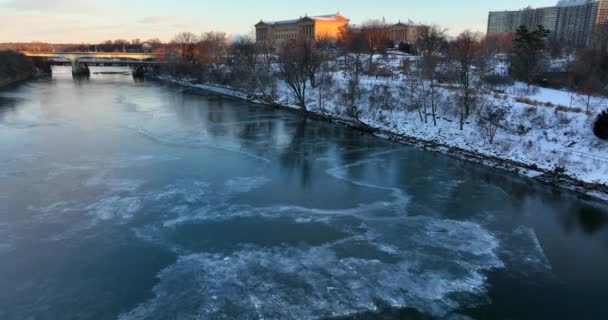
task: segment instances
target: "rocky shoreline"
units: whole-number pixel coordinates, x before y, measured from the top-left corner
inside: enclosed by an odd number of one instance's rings
[[[344,125],[376,135],[389,140],[426,150],[449,155],[456,158],[481,164],[490,167],[510,172],[549,185],[572,191],[591,199],[608,201],[608,185],[586,182],[566,174],[558,170],[548,170],[540,168],[538,166],[515,161],[511,159],[486,155],[475,151],[449,145],[432,140],[426,140],[393,132],[384,128],[375,127],[368,124],[327,114],[322,114],[310,111],[304,111],[287,105],[283,105],[243,91],[223,86],[204,84],[197,84],[167,76],[156,75],[151,78],[159,81],[172,83],[191,88],[237,98],[265,105],[270,107],[284,109],[297,112],[311,118],[328,121]]]

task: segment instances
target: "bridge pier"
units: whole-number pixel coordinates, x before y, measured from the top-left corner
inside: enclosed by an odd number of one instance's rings
[[[145,74],[146,71],[144,66],[140,65],[136,66],[132,66],[132,76],[135,78],[144,78]]]
[[[87,63],[80,62],[77,58],[72,61],[72,75],[75,76],[90,76],[90,70]]]

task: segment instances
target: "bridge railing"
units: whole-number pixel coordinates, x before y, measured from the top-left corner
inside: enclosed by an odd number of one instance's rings
[[[127,52],[40,52],[22,51],[23,54],[30,57],[62,58],[75,59],[98,58],[107,58],[130,59],[140,60],[153,59],[161,59],[165,55],[153,53]]]

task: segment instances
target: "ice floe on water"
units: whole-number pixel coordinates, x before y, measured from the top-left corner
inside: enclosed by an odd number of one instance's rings
[[[377,310],[381,306],[400,308],[413,308],[432,316],[443,317],[461,307],[461,301],[485,301],[485,280],[484,271],[504,266],[495,253],[498,243],[492,235],[476,224],[420,217],[400,219],[387,228],[385,223],[368,223],[366,233],[336,242],[314,247],[306,246],[246,247],[229,255],[202,253],[183,254],[175,264],[159,273],[159,283],[154,289],[154,298],[123,315],[119,319],[165,319],[180,315],[190,319],[316,319]],[[365,240],[386,251],[394,259],[384,260],[358,253],[352,254],[340,249]],[[444,237],[437,238],[437,233],[445,233]]]
[[[101,199],[98,201],[86,207],[85,210],[96,217],[97,219],[104,220],[116,219],[123,220],[127,220],[133,217],[143,206],[142,200],[136,197],[130,197],[110,196]]]
[[[159,190],[155,190],[143,192],[137,192],[139,187],[143,182],[136,180],[129,180],[111,179],[107,180],[101,179],[103,185],[109,192],[95,202],[85,207],[84,210],[101,220],[108,220],[115,219],[119,222],[131,219],[142,210],[145,205],[155,206],[163,211],[171,219],[176,219],[189,213],[197,211],[209,204],[210,201],[218,200],[211,196],[211,186],[209,183],[200,181],[183,181],[163,187]],[[97,178],[93,178],[94,186],[98,182]]]
[[[504,232],[499,234],[499,238],[503,244],[499,252],[501,256],[509,266],[508,270],[511,274],[515,272],[520,274],[527,275],[541,273],[545,273],[552,269],[551,263],[546,256],[534,230],[526,226],[520,226],[510,232]]]
[[[225,186],[229,192],[240,193],[246,193],[258,188],[262,186],[270,181],[270,179],[266,177],[238,177],[229,180],[225,182]]]
[[[171,201],[179,205],[185,203],[189,204],[206,203],[212,199],[211,195],[211,184],[207,182],[192,180],[193,181],[183,180],[164,187],[159,191],[150,191],[145,196],[146,200],[157,201]]]
[[[129,179],[111,178],[106,175],[108,174],[101,173],[90,178],[84,181],[83,184],[86,187],[102,187],[106,188],[108,192],[114,193],[123,192],[133,192],[140,188],[145,182],[144,180],[136,179]]]

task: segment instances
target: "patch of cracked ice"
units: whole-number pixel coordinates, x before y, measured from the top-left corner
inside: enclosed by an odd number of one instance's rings
[[[229,192],[238,193],[246,193],[258,188],[262,186],[270,181],[270,179],[263,177],[240,177],[234,178],[229,180],[225,182],[225,187]]]
[[[96,202],[86,207],[85,210],[96,217],[98,219],[103,220],[118,219],[123,221],[132,218],[143,206],[141,199],[134,197],[127,197],[111,196],[103,198]]]
[[[126,179],[108,178],[107,174],[101,173],[90,178],[83,182],[84,187],[104,187],[107,191],[111,193],[126,192],[133,192],[140,188],[144,184],[143,180]]]
[[[217,254],[195,253],[182,255],[175,264],[159,273],[160,282],[154,289],[155,297],[120,317],[121,320],[134,319],[163,319],[179,314],[193,319],[314,319],[372,311],[382,306],[414,308],[424,313],[441,317],[461,307],[461,301],[484,301],[485,285],[484,271],[504,266],[495,253],[498,243],[492,234],[473,223],[419,217],[400,219],[387,228],[385,223],[370,223],[368,234],[317,247],[302,247],[246,248],[226,256]],[[347,246],[362,240],[366,241],[396,258],[389,261],[349,255],[339,251],[339,246]],[[437,233],[446,233],[443,237]]]

